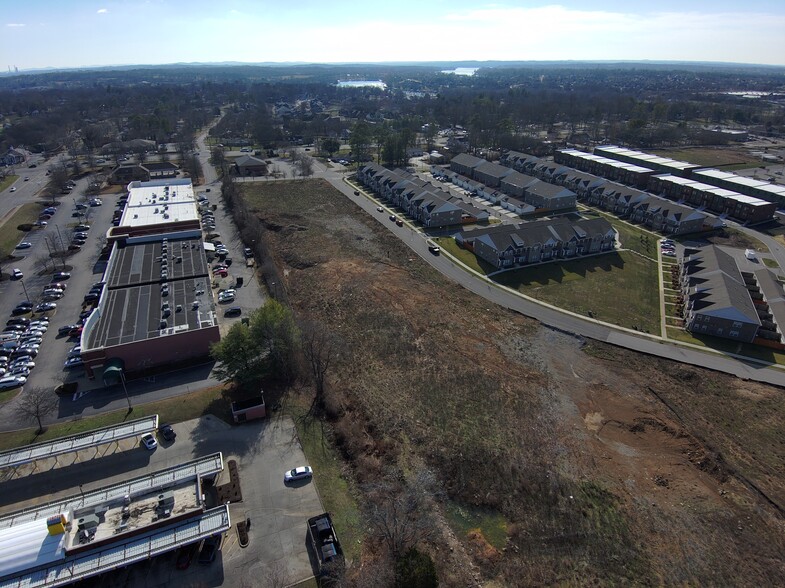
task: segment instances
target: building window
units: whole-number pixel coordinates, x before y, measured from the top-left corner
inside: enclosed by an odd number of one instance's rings
[[[739,335],[739,331],[737,330],[733,330],[729,331],[729,336],[732,337],[738,337]]]
[[[733,325],[733,328],[737,329],[742,327],[743,323],[738,321],[734,321],[732,327]]]

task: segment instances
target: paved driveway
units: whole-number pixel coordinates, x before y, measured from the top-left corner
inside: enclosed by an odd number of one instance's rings
[[[111,574],[94,582],[96,586],[151,587],[268,585],[272,576],[285,579],[281,586],[301,581],[314,575],[307,546],[307,519],[324,511],[317,493],[318,471],[314,481],[287,486],[283,485],[283,473],[288,468],[306,463],[291,419],[285,417],[253,422],[233,427],[211,415],[203,418],[173,425],[178,437],[173,444],[161,443],[155,452],[144,450],[134,439],[121,442],[119,447],[106,447],[82,452],[39,463],[35,473],[22,472],[22,476],[4,481],[1,512],[10,512],[28,505],[79,493],[79,484],[86,491],[143,475],[218,451],[223,452],[225,467],[217,484],[228,482],[228,461],[233,458],[238,462],[243,501],[230,507],[233,528],[227,533],[219,557],[207,567],[194,561],[186,571],[175,569],[176,553],[171,553]],[[235,524],[247,518],[251,521],[249,547],[240,548]],[[51,493],[40,496],[45,488]]]

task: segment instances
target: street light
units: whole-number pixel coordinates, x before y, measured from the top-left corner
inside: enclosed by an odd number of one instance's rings
[[[124,375],[124,373],[121,369],[120,374],[120,376],[123,389],[127,400],[128,406],[128,413],[132,412],[132,407],[130,399],[130,397],[127,390],[126,383]]]
[[[28,303],[30,303],[30,299],[24,282],[24,279],[20,279],[24,292],[26,298]]]

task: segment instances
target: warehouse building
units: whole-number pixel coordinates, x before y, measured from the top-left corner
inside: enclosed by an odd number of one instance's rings
[[[204,499],[203,483],[212,483],[223,468],[223,459],[220,452],[145,476],[8,514],[0,518],[0,584],[7,586],[38,588],[51,588],[63,586],[142,561],[229,530],[231,526],[228,504],[208,509]]]
[[[210,347],[220,339],[214,301],[212,296],[210,270],[203,243],[197,207],[190,181],[129,183],[129,199],[119,226],[112,229],[108,236],[113,246],[104,275],[105,286],[96,307],[85,323],[81,337],[82,357],[89,377],[94,377],[100,370],[106,384],[115,383],[127,373],[152,371],[157,367],[181,365],[209,355]]]

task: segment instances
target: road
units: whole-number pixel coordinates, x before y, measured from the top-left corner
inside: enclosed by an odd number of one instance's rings
[[[425,237],[407,224],[400,228],[388,220],[389,212],[378,213],[376,209],[378,204],[362,195],[354,195],[354,188],[345,182],[339,174],[327,172],[323,175],[335,187],[404,242],[424,260],[447,277],[489,301],[535,319],[550,327],[583,337],[593,339],[651,355],[731,374],[743,379],[748,379],[785,387],[785,371],[772,367],[718,353],[698,351],[686,346],[674,344],[601,323],[524,297],[475,274],[453,261],[449,255],[433,255],[428,250]],[[785,256],[785,249],[779,248]]]
[[[724,372],[738,377],[785,387],[785,371],[724,354],[701,351],[602,323],[522,296],[469,271],[446,254],[434,255],[428,251],[425,236],[408,223],[400,228],[388,220],[389,212],[377,213],[378,203],[361,194],[356,196],[343,167],[335,168],[319,164],[314,167],[314,177],[322,177],[388,229],[435,269],[462,286],[491,302],[535,319],[550,327],[579,336],[604,342],[655,356]],[[40,364],[33,372],[29,385],[52,386],[63,379],[62,363],[71,341],[56,339],[57,327],[74,320],[81,306],[81,298],[92,281],[97,281],[103,269],[96,261],[99,249],[97,237],[101,225],[108,226],[115,196],[104,197],[106,205],[93,212],[97,230],[92,232],[88,245],[69,262],[77,267],[66,295],[58,304],[57,314],[42,346],[42,352],[52,357],[39,356]],[[212,363],[203,366],[159,376],[152,380],[129,382],[128,387],[129,398],[135,404],[173,397],[219,383],[211,374]],[[61,400],[57,415],[47,422],[61,421],[125,408],[128,402],[121,387],[107,388],[81,377],[78,395]],[[244,268],[242,246],[233,222],[221,205],[215,210],[216,227],[236,264],[231,267],[233,278],[243,274],[247,286],[238,290],[236,304],[247,310],[258,308],[266,299],[255,277],[255,268]],[[215,169],[210,164],[205,132],[196,139],[206,182],[195,190],[206,195],[218,204],[220,185]],[[12,265],[23,268],[28,294],[37,296],[47,276],[33,276],[33,258],[39,254],[41,243],[28,250],[32,254]],[[0,282],[0,304],[8,309],[25,296],[20,282]],[[73,197],[62,198],[64,204],[41,235],[64,228],[71,221],[68,203]],[[785,268],[785,248],[772,239],[751,229],[738,227],[765,243],[779,263]],[[20,424],[14,415],[15,401],[0,406],[0,431],[15,430]],[[37,189],[32,177],[22,195],[20,187],[14,194],[23,201],[33,201],[45,177],[45,170],[40,167],[29,171],[39,171],[41,184]],[[86,180],[82,180],[72,195],[79,195],[86,187]],[[284,161],[279,167],[289,169]],[[253,181],[276,181],[258,178]]]

